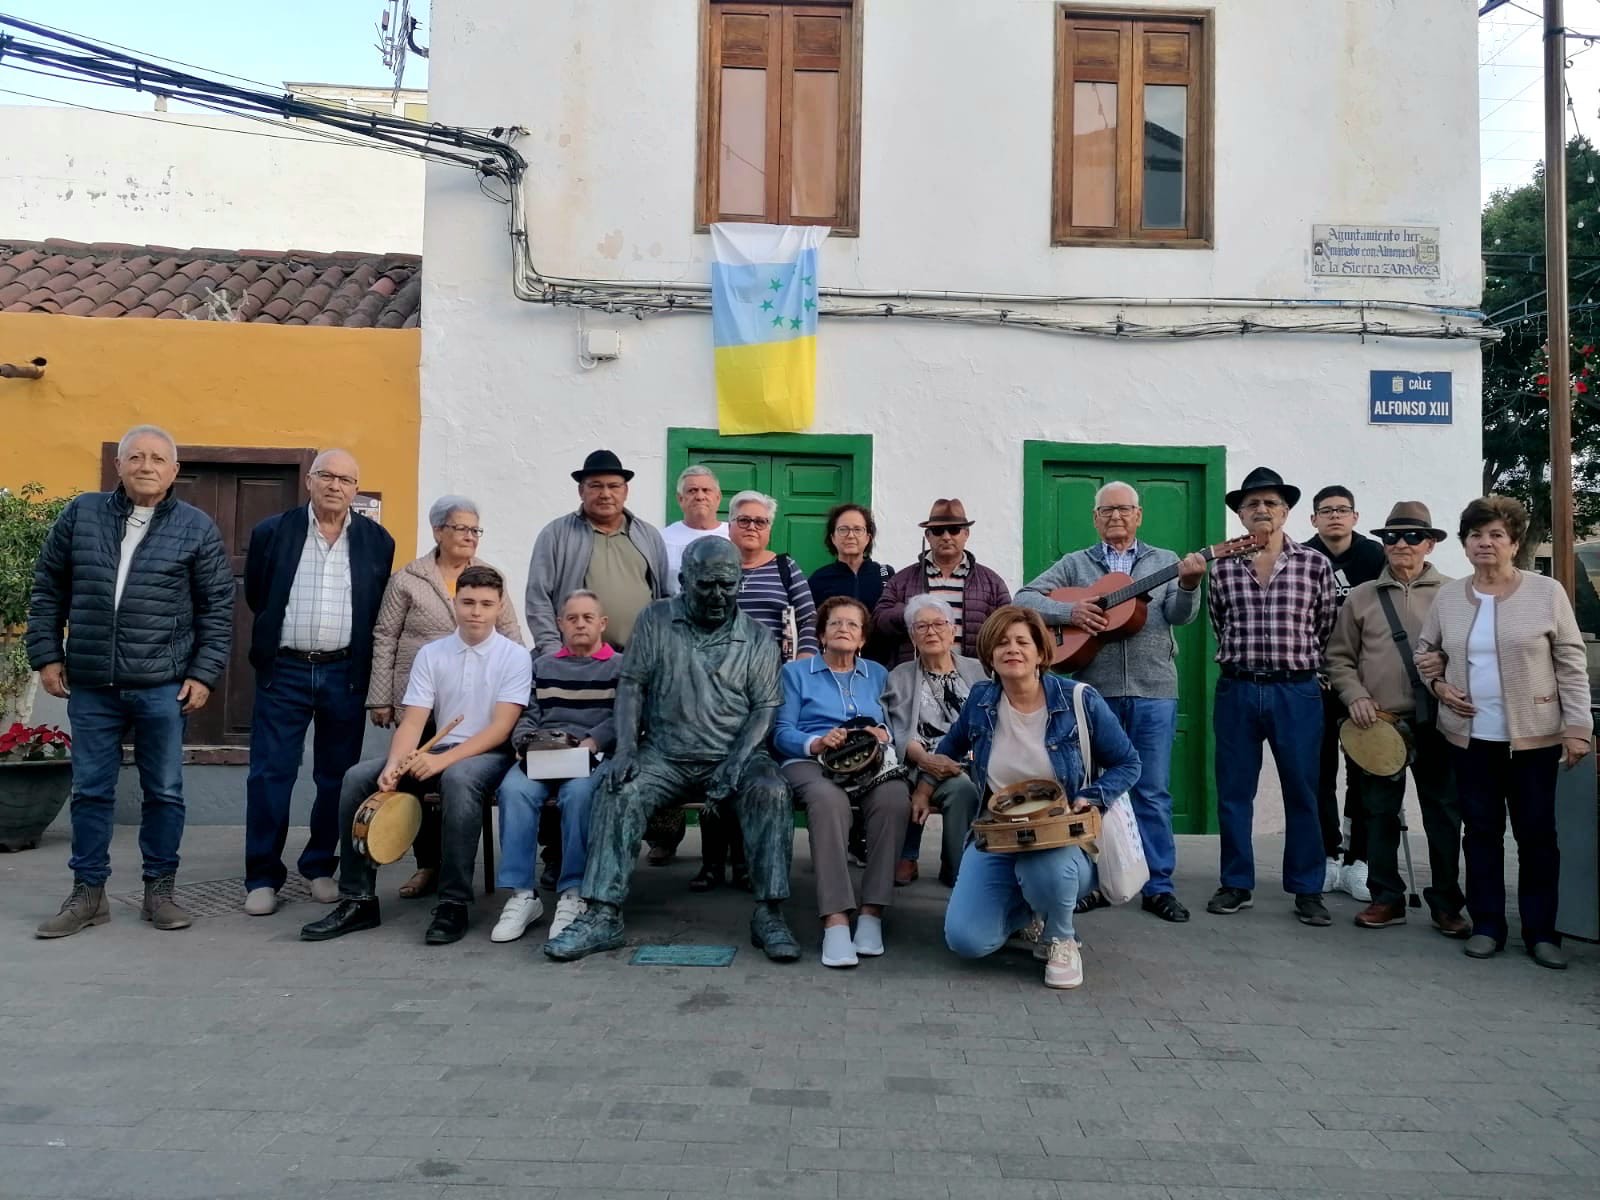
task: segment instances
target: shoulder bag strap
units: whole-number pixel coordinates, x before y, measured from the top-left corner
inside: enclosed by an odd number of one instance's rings
[[[1390,589],[1378,587],[1376,591],[1398,653],[1403,661],[1414,696],[1414,721],[1426,724],[1434,720],[1434,700],[1421,678],[1415,663],[1409,637],[1400,620]]]
[[[782,657],[785,662],[794,661],[799,653],[799,636],[796,611],[792,597],[793,578],[790,558],[785,554],[777,554],[776,562],[784,592],[784,606],[782,614],[784,629],[781,650]]]
[[[1077,735],[1084,772],[1082,787],[1087,787],[1092,783],[1094,778],[1091,740],[1085,702],[1083,696],[1085,685],[1081,683],[1072,683],[1074,708],[1077,725]]]

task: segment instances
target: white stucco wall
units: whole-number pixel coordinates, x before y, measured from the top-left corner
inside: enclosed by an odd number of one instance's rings
[[[322,141],[295,125],[189,113],[102,113],[69,107],[0,107],[6,135],[0,145],[0,239],[48,239],[230,249],[421,252],[424,165],[416,158]]]
[[[822,286],[1118,296],[1405,300],[1473,307],[1479,298],[1474,16],[1458,0],[1216,0],[1215,241],[1213,250],[1051,248],[1049,241],[1054,5],[1046,0],[868,0],[865,8],[861,236],[825,245]],[[1255,464],[1271,464],[1308,491],[1334,480],[1352,486],[1371,524],[1398,498],[1424,498],[1445,522],[1479,488],[1480,363],[1475,343],[1299,335],[1168,342],[1109,341],[943,323],[822,321],[816,432],[873,434],[881,557],[900,566],[916,551],[916,524],[936,495],[961,495],[978,522],[971,548],[1016,585],[1022,567],[1022,441],[1226,446],[1231,482]],[[422,493],[467,490],[483,504],[486,557],[509,569],[519,596],[528,547],[540,525],[575,502],[568,471],[594,446],[611,446],[637,471],[631,504],[649,520],[662,520],[667,427],[716,425],[709,318],[584,317],[588,325],[621,330],[623,358],[586,371],[576,361],[578,314],[514,300],[504,214],[460,171],[429,169],[423,370]],[[433,116],[449,124],[527,126],[528,220],[534,259],[541,272],[578,277],[706,281],[709,238],[692,233],[699,0],[435,0],[430,83]],[[1440,280],[1309,281],[1312,223],[1437,225],[1443,261]],[[1456,422],[1450,427],[1376,428],[1365,423],[1370,369],[1453,371]],[[1167,324],[1236,312],[1128,310],[1129,319]],[[1290,531],[1309,536],[1304,509]],[[1462,566],[1447,547],[1441,566]]]

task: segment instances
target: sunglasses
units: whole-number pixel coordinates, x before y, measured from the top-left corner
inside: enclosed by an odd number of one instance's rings
[[[967,527],[963,525],[938,525],[926,527],[926,532],[931,536],[956,536]]]
[[[1420,531],[1408,531],[1382,530],[1378,535],[1385,546],[1393,546],[1403,541],[1408,546],[1416,546],[1427,540],[1431,540],[1426,532]]]

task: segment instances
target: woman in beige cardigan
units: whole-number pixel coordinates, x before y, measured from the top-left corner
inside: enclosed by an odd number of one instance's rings
[[[448,495],[437,500],[428,511],[436,547],[394,573],[387,586],[374,630],[372,671],[366,705],[373,724],[382,727],[394,725],[403,700],[413,660],[423,645],[451,634],[455,628],[452,604],[457,577],[468,565],[486,565],[475,555],[482,533],[476,504],[464,496]],[[399,890],[403,899],[426,895],[436,889],[440,828],[438,807],[424,807],[424,822],[414,846],[418,869]],[[520,644],[524,643],[512,605],[503,605],[497,631]]]
[[[1586,656],[1573,610],[1563,590],[1553,579],[1519,570],[1513,564],[1529,518],[1517,500],[1493,495],[1472,501],[1461,514],[1459,536],[1473,568],[1472,577],[1444,584],[1419,636],[1417,663],[1439,703],[1438,727],[1451,746],[1464,829],[1467,905],[1473,925],[1464,953],[1485,960],[1504,948],[1506,937],[1503,831],[1508,813],[1519,857],[1518,899],[1524,943],[1538,965],[1563,970],[1567,964],[1555,927],[1560,863],[1554,808],[1557,767],[1574,765],[1589,752],[1592,728]]]

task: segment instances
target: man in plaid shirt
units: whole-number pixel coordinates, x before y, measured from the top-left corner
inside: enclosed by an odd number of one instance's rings
[[[1261,743],[1270,743],[1278,771],[1285,810],[1284,890],[1294,895],[1296,916],[1306,925],[1326,926],[1332,923],[1322,897],[1325,867],[1318,811],[1319,756],[1323,722],[1323,698],[1318,676],[1337,613],[1328,559],[1284,536],[1283,528],[1300,492],[1272,469],[1257,467],[1225,501],[1263,548],[1252,558],[1225,559],[1213,565],[1208,611],[1218,642],[1219,677],[1214,706],[1215,762],[1221,842],[1220,887],[1206,907],[1213,914],[1231,914],[1251,906],[1255,875],[1252,839],[1253,811],[1262,760]]]

